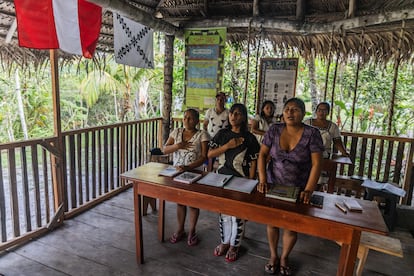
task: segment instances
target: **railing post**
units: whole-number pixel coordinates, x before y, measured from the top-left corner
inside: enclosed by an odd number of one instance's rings
[[[411,206],[413,193],[414,183],[413,173],[414,169],[413,157],[414,151],[414,142],[410,143],[409,153],[407,159],[407,163],[405,169],[404,180],[404,184],[403,188],[406,192],[406,196],[402,199],[402,204],[406,205]]]
[[[124,125],[120,126],[120,146],[119,150],[120,154],[120,173],[122,173],[126,171],[126,138],[125,129],[127,126],[126,124],[122,124]],[[123,179],[122,178],[120,183],[121,187],[124,186],[125,186],[125,180]]]

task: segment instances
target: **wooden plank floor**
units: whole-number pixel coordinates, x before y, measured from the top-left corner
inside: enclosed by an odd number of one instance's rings
[[[226,263],[223,257],[213,257],[213,249],[219,241],[217,221],[217,214],[201,210],[198,226],[198,231],[201,241],[199,245],[190,248],[184,241],[177,244],[159,243],[156,238],[157,222],[157,214],[150,214],[145,217],[143,225],[144,229],[145,265],[137,265],[135,257],[135,249],[132,190],[130,189],[121,194],[70,220],[65,221],[63,226],[48,234],[19,247],[0,253],[0,275],[43,275],[58,275],[165,275],[265,275],[263,268],[267,260],[268,254],[265,226],[251,222],[246,223],[246,232],[239,260],[233,263]],[[295,275],[335,275],[340,247],[334,242],[299,234],[299,238],[289,260],[296,271]],[[363,275],[414,275],[414,238],[406,231],[399,230],[390,234],[400,238],[403,244],[404,259],[370,251]],[[167,202],[166,237],[170,236],[175,228],[175,204]]]

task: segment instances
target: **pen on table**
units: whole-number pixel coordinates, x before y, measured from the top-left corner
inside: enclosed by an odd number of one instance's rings
[[[336,201],[335,206],[341,210],[342,212],[346,214],[347,212],[347,210],[342,206],[338,203]]]
[[[228,178],[224,178],[222,181],[222,184],[225,184],[227,179]]]

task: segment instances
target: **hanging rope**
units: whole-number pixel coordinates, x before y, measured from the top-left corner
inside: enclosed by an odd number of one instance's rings
[[[358,85],[359,74],[362,54],[362,51],[364,51],[365,38],[364,35],[365,29],[365,25],[361,33],[361,42],[358,53],[358,58],[356,71],[355,82],[354,90],[353,95],[352,112],[351,123],[351,127],[350,131],[352,132],[353,131],[354,123],[355,108],[356,102],[356,97]]]
[[[393,82],[392,87],[391,95],[390,108],[389,118],[387,131],[387,135],[391,135],[393,117],[394,113],[394,108],[396,91],[398,76],[399,67],[401,59],[401,44],[403,39],[405,26],[405,20],[406,19],[402,20],[402,24],[399,39],[398,44],[395,55],[394,70]]]
[[[323,100],[326,101],[328,85],[329,74],[331,61],[331,56],[332,52],[331,52],[333,36],[334,32],[334,28],[332,28],[332,30],[329,42],[329,48],[327,64],[327,68],[325,80],[325,84],[324,95]]]
[[[250,59],[250,40],[251,28],[252,18],[249,22],[248,32],[248,36],[247,53],[247,62],[246,69],[245,82],[245,86],[243,98],[243,104],[246,105],[247,100],[247,96],[249,79],[249,75]]]

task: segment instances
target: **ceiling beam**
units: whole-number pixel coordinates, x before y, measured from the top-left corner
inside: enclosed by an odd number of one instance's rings
[[[183,22],[183,27],[202,28],[217,27],[240,28],[248,28],[250,23],[253,28],[268,28],[293,33],[300,35],[317,34],[329,33],[340,30],[345,31],[366,27],[391,23],[406,20],[414,19],[414,9],[403,10],[390,12],[374,15],[356,17],[348,19],[340,20],[324,24],[310,24],[299,22],[294,22],[290,21],[260,18],[227,18],[220,20],[211,20],[189,21]]]
[[[15,18],[12,23],[8,31],[5,39],[5,43],[8,44],[10,43],[17,28],[17,22],[16,18]]]
[[[177,37],[183,37],[183,31],[176,26],[170,23],[160,19],[156,18],[152,15],[124,2],[117,0],[87,0],[90,2],[100,6],[103,8],[119,14],[128,18],[132,20],[140,23],[157,31],[161,31],[170,35],[173,35]]]

